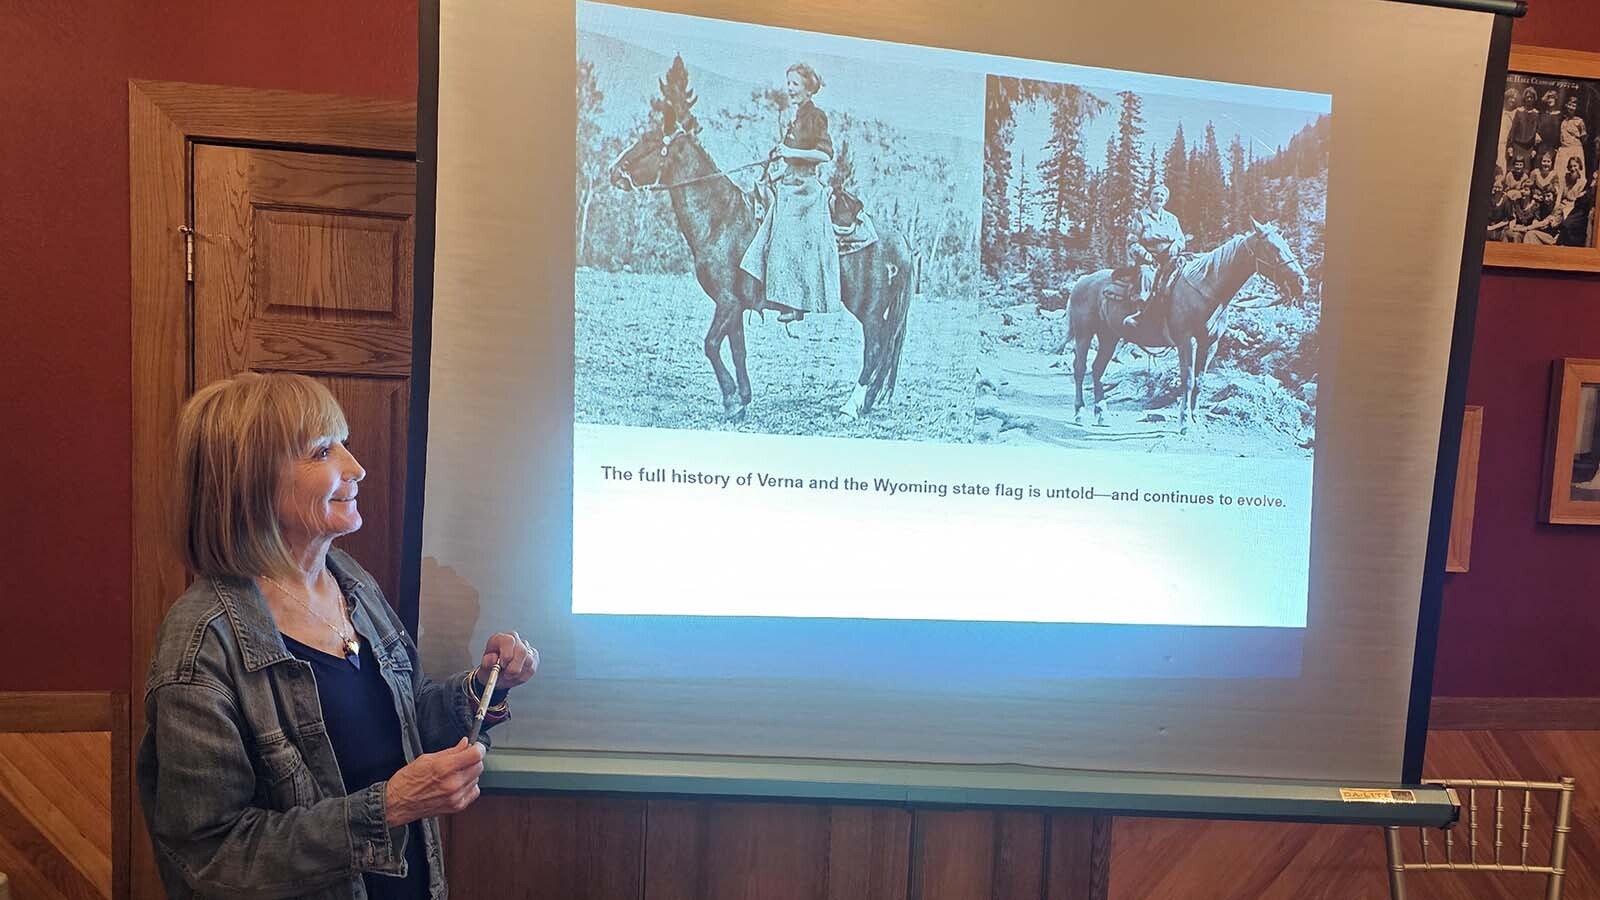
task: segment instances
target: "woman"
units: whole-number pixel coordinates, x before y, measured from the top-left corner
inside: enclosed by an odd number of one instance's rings
[[[1152,296],[1156,278],[1172,259],[1185,249],[1185,234],[1179,219],[1166,208],[1171,193],[1165,184],[1158,183],[1151,189],[1147,206],[1136,215],[1130,237],[1129,262],[1140,271],[1140,289],[1137,309],[1123,320],[1124,327],[1130,331],[1137,330],[1144,315],[1149,312],[1154,321],[1163,322],[1164,308],[1159,301],[1165,298]]]
[[[1586,176],[1586,156],[1585,147],[1588,136],[1587,123],[1578,113],[1579,102],[1576,95],[1568,95],[1564,107],[1564,117],[1561,122],[1560,131],[1560,143],[1555,162],[1555,167],[1558,172],[1566,173],[1572,160],[1578,161],[1580,175]]]
[[[1506,200],[1503,178],[1496,178],[1492,185],[1487,230],[1487,240],[1491,242],[1502,242],[1508,239],[1507,230],[1513,222],[1512,204]]]
[[[1551,245],[1556,244],[1558,234],[1565,218],[1565,211],[1554,189],[1539,188],[1534,191],[1538,208],[1536,218],[1523,230],[1523,242],[1528,244]]]
[[[1515,114],[1518,104],[1518,91],[1514,88],[1508,88],[1505,92],[1498,142],[1497,175],[1503,175],[1509,168],[1508,143],[1512,120]]]
[[[1504,179],[1505,198],[1513,204],[1520,204],[1533,187],[1531,174],[1527,172],[1524,160],[1517,158],[1512,158],[1511,169]]]
[[[1556,236],[1558,245],[1584,247],[1589,245],[1588,232],[1590,213],[1593,203],[1593,180],[1585,177],[1582,161],[1576,157],[1568,160],[1558,199],[1562,210],[1562,222]]]
[[[144,694],[147,729],[137,761],[141,800],[166,890],[171,898],[441,898],[446,892],[436,816],[461,810],[477,797],[484,747],[464,740],[493,663],[502,666],[487,726],[510,717],[503,692],[530,679],[539,658],[514,632],[491,636],[478,669],[435,682],[419,673],[414,645],[369,573],[330,542],[362,526],[357,497],[365,472],[346,447],[347,420],[327,389],[305,376],[245,374],[206,386],[187,402],[178,425],[174,537],[196,579],[164,618]]]
[[[1548,153],[1554,155],[1559,149],[1563,119],[1557,92],[1553,90],[1546,90],[1542,97],[1544,107],[1538,115],[1535,152],[1539,154]]]
[[[812,97],[824,86],[821,77],[808,65],[798,62],[786,71],[786,88],[794,115],[779,144],[772,149],[769,160],[783,159],[786,169],[776,178],[774,202],[742,259],[741,269],[764,283],[766,305],[780,310],[779,320],[785,323],[802,319],[806,313],[831,311],[840,300],[839,264],[827,202],[827,191],[818,173],[819,165],[832,159],[833,149],[827,129],[827,116],[813,104]]]
[[[1508,143],[1508,165],[1513,166],[1520,161],[1526,169],[1533,165],[1532,158],[1538,130],[1539,116],[1537,108],[1537,94],[1533,88],[1529,87],[1522,92],[1522,105],[1514,111],[1507,139]]]
[[[1587,192],[1589,185],[1581,160],[1577,158],[1568,158],[1559,187],[1558,199],[1565,209],[1569,213],[1576,202]]]
[[[1561,175],[1554,167],[1554,153],[1550,151],[1544,151],[1539,154],[1538,161],[1538,166],[1531,176],[1532,187],[1536,191],[1554,194],[1558,192],[1560,187]]]

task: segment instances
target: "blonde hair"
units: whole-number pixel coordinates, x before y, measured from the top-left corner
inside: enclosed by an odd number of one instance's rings
[[[323,440],[345,440],[349,429],[341,408],[326,387],[306,375],[245,373],[207,385],[195,393],[184,406],[178,422],[174,535],[185,563],[197,574],[216,577],[250,577],[291,572],[295,567],[279,524],[276,502],[291,462]]]
[[[813,67],[803,62],[797,62],[788,67],[786,74],[797,74],[800,78],[802,85],[808,96],[813,96],[820,91],[824,84],[823,80]]]

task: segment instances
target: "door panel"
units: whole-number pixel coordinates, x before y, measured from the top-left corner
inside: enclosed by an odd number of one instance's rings
[[[406,161],[252,148],[197,145],[194,150],[195,272],[194,380],[197,387],[243,370],[300,372],[325,382],[342,405],[350,425],[352,450],[368,472],[360,494],[363,529],[338,542],[372,572],[391,599],[397,589],[404,504],[405,453],[411,355],[415,164]]]

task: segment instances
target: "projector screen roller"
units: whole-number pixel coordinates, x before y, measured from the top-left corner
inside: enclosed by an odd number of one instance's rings
[[[516,627],[544,651],[539,686],[498,747],[973,763],[1290,778],[1396,780],[1401,774],[1433,480],[1491,17],[1383,2],[1242,3],[1011,4],[1003,15],[956,3],[810,4],[753,12],[734,2],[525,5],[482,1],[445,6],[440,31],[436,242],[420,620],[425,661],[449,668],[493,631]]]

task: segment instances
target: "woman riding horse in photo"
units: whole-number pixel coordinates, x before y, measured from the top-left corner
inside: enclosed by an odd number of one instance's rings
[[[1140,271],[1139,307],[1124,319],[1124,327],[1130,330],[1137,329],[1142,318],[1157,299],[1153,294],[1158,273],[1163,272],[1173,259],[1185,249],[1185,234],[1177,217],[1165,207],[1171,195],[1169,190],[1164,184],[1157,184],[1150,191],[1148,205],[1136,215],[1129,245],[1130,263]],[[1158,307],[1151,315],[1156,321],[1160,321],[1161,311]]]
[[[786,86],[794,114],[780,143],[773,148],[769,159],[785,161],[784,171],[775,180],[775,200],[742,259],[741,268],[764,284],[765,305],[780,309],[779,320],[785,323],[802,319],[806,313],[829,311],[840,303],[840,277],[839,262],[827,202],[827,189],[818,173],[818,166],[833,159],[833,146],[827,130],[827,117],[810,99],[824,86],[821,78],[810,66],[799,62],[786,71]]]

